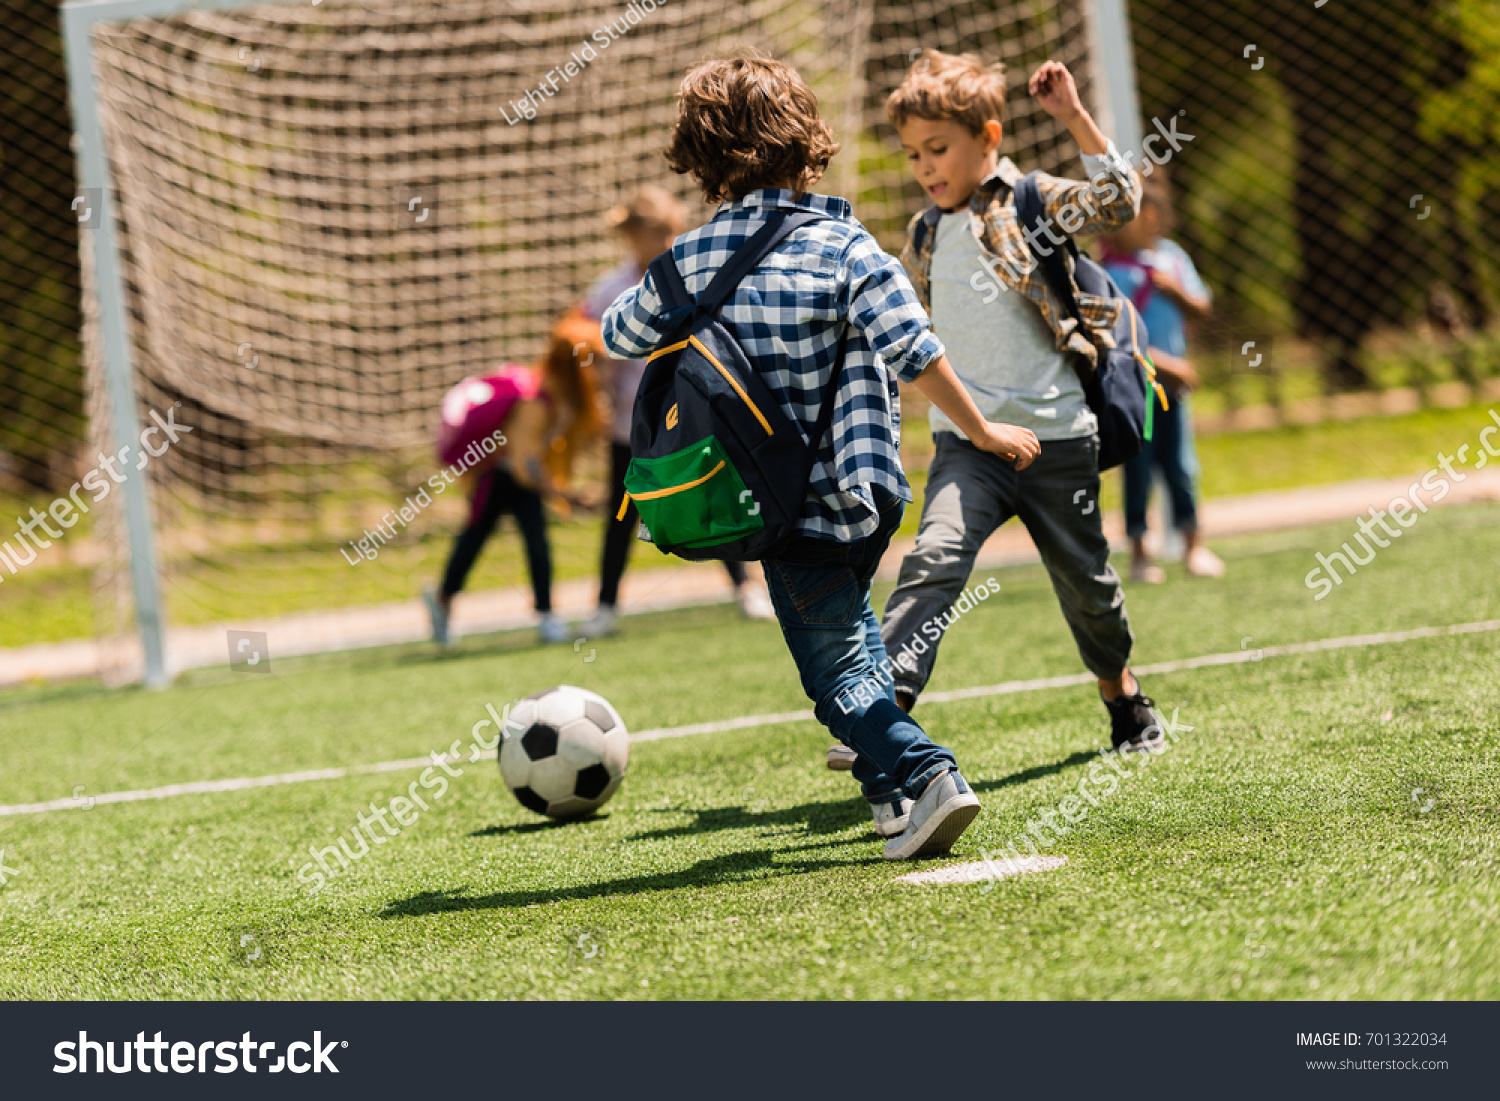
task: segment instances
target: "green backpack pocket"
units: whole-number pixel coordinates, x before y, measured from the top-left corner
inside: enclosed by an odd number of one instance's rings
[[[660,547],[699,547],[724,543],[762,530],[766,524],[755,501],[716,437],[710,436],[683,449],[657,458],[632,458],[624,477],[626,493],[618,518],[623,518],[628,503],[634,501],[653,542]]]

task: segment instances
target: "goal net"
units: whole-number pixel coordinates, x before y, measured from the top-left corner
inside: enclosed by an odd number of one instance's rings
[[[368,561],[349,549],[436,470],[431,446],[441,397],[454,382],[506,362],[532,362],[553,320],[623,255],[603,216],[644,182],[663,184],[683,198],[697,223],[713,213],[662,159],[681,75],[692,62],[747,44],[794,64],[815,91],[842,147],[819,190],[845,195],[885,247],[898,250],[906,219],[923,204],[883,115],[883,101],[920,47],[975,51],[1008,64],[1011,89],[1005,151],[1032,166],[1070,172],[1078,168],[1066,130],[1036,108],[1024,91],[1028,68],[1051,56],[1072,66],[1088,103],[1099,81],[1089,62],[1089,0],[862,2],[858,0],[625,0],[601,6],[566,0],[306,0],[95,23],[91,36],[97,104],[111,176],[139,421],[154,411],[192,429],[145,466],[171,670],[189,665],[211,630],[326,609],[410,600],[437,572],[466,507],[456,491],[439,497]],[[99,628],[111,680],[140,675],[125,532],[116,494],[100,503]],[[93,441],[108,453],[118,436],[105,395],[95,264],[84,248],[85,348]],[[594,568],[597,524],[554,527],[563,575]],[[489,554],[470,587],[520,584],[519,554]],[[598,455],[583,475],[600,477]]]

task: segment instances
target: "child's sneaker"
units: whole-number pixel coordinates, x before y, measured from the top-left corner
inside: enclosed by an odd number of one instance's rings
[[[956,769],[948,769],[932,780],[910,810],[905,832],[887,842],[884,852],[885,859],[900,860],[946,853],[979,813],[980,803]]]
[[[431,625],[433,641],[440,647],[450,646],[449,619],[449,612],[442,604],[435,589],[428,588],[423,591],[423,598],[427,608]]]
[[[882,837],[890,838],[898,836],[904,832],[908,825],[912,801],[899,796],[895,802],[870,803],[875,832]]]
[[[745,618],[761,620],[776,620],[776,612],[767,592],[755,586],[753,582],[742,587],[739,597],[740,609]]]
[[[539,638],[544,643],[561,643],[569,640],[569,633],[567,625],[557,614],[549,612],[543,614],[539,626]]]
[[[590,639],[607,637],[615,633],[617,614],[613,605],[600,604],[592,617],[580,625],[580,635]]]
[[[1153,584],[1161,584],[1167,579],[1164,569],[1148,560],[1150,559],[1132,559],[1130,571],[1131,582]]]
[[[1222,560],[1206,546],[1198,545],[1185,558],[1186,571],[1191,575],[1200,577],[1219,578],[1224,576],[1225,566]]]
[[[1140,693],[1138,685],[1136,694],[1103,701],[1110,715],[1112,727],[1112,745],[1117,752],[1127,753],[1160,750],[1165,744],[1161,721],[1154,711],[1154,701]]]
[[[857,753],[851,748],[840,743],[836,743],[828,749],[826,757],[827,769],[835,771],[851,771],[857,758]]]

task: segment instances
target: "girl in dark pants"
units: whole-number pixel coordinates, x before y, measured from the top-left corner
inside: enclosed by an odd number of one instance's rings
[[[468,523],[454,543],[440,589],[424,592],[436,643],[446,646],[450,642],[449,621],[453,599],[460,592],[482,548],[505,512],[516,517],[524,543],[542,642],[562,642],[570,636],[565,622],[552,611],[550,558],[543,497],[551,494],[568,501],[566,487],[574,453],[604,427],[593,360],[604,353],[596,324],[572,312],[557,323],[536,370],[510,365],[483,379],[467,379],[454,387],[444,402],[444,435],[439,449],[446,462],[472,436],[498,435],[501,446],[469,471],[475,478]]]
[[[1153,562],[1146,548],[1147,510],[1155,469],[1161,470],[1171,504],[1171,522],[1184,539],[1184,564],[1189,575],[1222,577],[1224,564],[1202,541],[1196,509],[1197,463],[1187,394],[1200,383],[1196,369],[1187,358],[1188,323],[1208,318],[1212,308],[1211,296],[1187,253],[1167,236],[1172,224],[1171,194],[1164,168],[1158,167],[1145,180],[1138,218],[1105,239],[1105,267],[1140,312],[1150,338],[1149,353],[1171,401],[1165,411],[1155,396],[1154,435],[1141,454],[1124,465],[1125,510],[1131,547],[1131,580],[1152,583],[1165,581],[1165,571]]]
[[[494,530],[501,516],[508,512],[515,517],[522,536],[531,579],[535,608],[542,616],[541,632],[544,641],[564,641],[567,626],[551,613],[551,566],[543,500],[540,493],[523,487],[505,469],[495,468],[480,476],[470,523],[455,541],[440,589],[440,598],[445,605],[460,591],[481,549]]]

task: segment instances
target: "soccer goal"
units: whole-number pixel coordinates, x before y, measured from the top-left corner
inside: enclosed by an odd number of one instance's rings
[[[830,0],[608,0],[313,0],[246,4],[236,0],[107,0],[62,6],[79,159],[86,363],[92,442],[103,458],[128,445],[141,462],[98,507],[97,625],[108,679],[159,682],[197,660],[179,636],[333,608],[409,600],[440,556],[464,503],[450,492],[404,526],[374,560],[346,549],[433,474],[432,435],[442,394],[456,381],[504,362],[531,362],[554,318],[621,256],[602,215],[646,181],[665,184],[701,219],[712,213],[662,159],[679,78],[691,62],[746,44],[792,62],[815,90],[842,146],[821,189],[850,196],[858,216],[892,249],[921,199],[882,115],[883,100],[920,47],[976,51],[1007,62],[1013,77],[1005,151],[1054,172],[1077,166],[1065,129],[1030,104],[1023,70],[1051,56],[1072,66],[1087,100],[1127,146],[1135,115],[1122,0]],[[169,416],[181,429],[144,450],[142,432]]]

